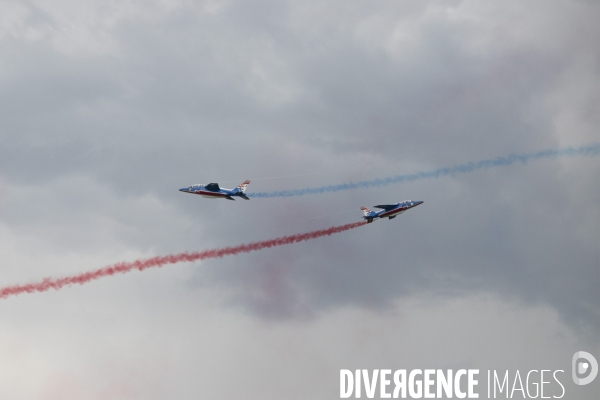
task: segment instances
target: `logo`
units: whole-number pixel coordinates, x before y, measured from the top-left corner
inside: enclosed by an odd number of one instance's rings
[[[587,352],[583,351],[578,351],[573,355],[572,362],[572,377],[575,384],[580,385],[586,385],[590,383],[594,380],[597,375],[598,371],[598,365],[597,361],[594,356]]]

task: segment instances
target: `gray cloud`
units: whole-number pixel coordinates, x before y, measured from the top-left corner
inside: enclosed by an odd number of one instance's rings
[[[189,376],[201,373],[227,383],[227,365],[250,363],[257,357],[250,349],[241,362],[232,353],[212,355],[206,363],[223,369],[218,372],[189,359],[184,350],[188,344],[197,358],[206,352],[187,329],[209,342],[224,334],[241,350],[268,332],[289,345],[269,352],[267,339],[254,348],[268,358],[252,376],[263,386],[287,348],[308,335],[308,329],[351,308],[355,320],[376,319],[418,298],[433,302],[432,315],[456,315],[445,327],[457,337],[453,347],[466,346],[469,328],[495,326],[492,318],[480,321],[466,317],[460,302],[476,301],[483,292],[495,299],[476,314],[491,312],[514,330],[526,327],[504,344],[527,347],[540,333],[531,321],[547,318],[547,329],[576,337],[559,351],[566,356],[576,345],[597,347],[599,326],[598,253],[600,192],[598,158],[546,160],[435,180],[303,198],[218,202],[176,192],[180,186],[216,180],[228,188],[251,178],[250,191],[269,191],[333,184],[433,169],[497,156],[598,141],[599,104],[597,3],[591,2],[483,3],[468,1],[442,2],[185,2],[11,2],[0,5],[0,249],[4,284],[88,270],[122,260],[244,243],[358,220],[360,207],[412,198],[426,203],[398,217],[328,238],[241,256],[129,275],[63,291],[15,298],[2,304],[4,349],[21,346],[29,356],[11,356],[22,370],[31,369],[35,358],[46,360],[45,372],[61,358],[58,349],[74,355],[79,348],[42,333],[46,327],[60,337],[63,329],[41,315],[63,312],[57,321],[73,327],[73,336],[99,339],[98,350],[75,359],[87,370],[81,382],[73,397],[115,385],[113,398],[151,398],[140,383],[162,375],[165,383],[155,385],[154,398],[172,398],[174,393],[194,394]],[[102,349],[124,348],[149,329],[151,338],[125,356],[133,387],[112,375],[103,383],[89,377],[115,364],[102,356]],[[367,334],[374,352],[357,356],[356,362],[393,362],[373,355],[389,344],[385,323]],[[334,381],[318,379],[306,370],[311,362],[296,354],[302,373],[318,389],[305,395],[322,398]],[[441,347],[439,359],[413,357],[411,362],[461,364],[466,358]],[[209,302],[201,317],[228,328],[205,331],[194,320],[195,301]],[[326,328],[333,338],[358,328],[349,321]],[[411,340],[427,335],[427,327],[398,327]],[[9,398],[41,398],[14,385]],[[317,352],[328,340],[314,336],[306,347]],[[480,349],[506,334],[492,329]],[[267,395],[275,398],[291,385],[282,373],[282,386]],[[321,360],[328,374],[345,364]],[[56,375],[35,374],[39,387],[48,388],[42,381]],[[266,180],[260,178],[315,173],[315,175]],[[189,391],[175,388],[180,373]],[[145,358],[140,354],[157,347],[165,348]],[[167,326],[171,313],[180,331]],[[78,366],[64,366],[57,371],[73,371]],[[98,329],[95,318],[111,327]],[[182,344],[169,344],[173,334]]]

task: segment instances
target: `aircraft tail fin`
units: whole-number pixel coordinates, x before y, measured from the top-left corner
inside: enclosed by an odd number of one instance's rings
[[[234,189],[231,191],[231,195],[240,197],[246,200],[249,200],[249,197],[245,195],[245,191],[247,187],[250,182],[249,180],[245,180],[244,182],[239,185]]]
[[[369,209],[363,206],[361,206],[361,210],[363,211],[364,216],[369,216],[372,211]]]
[[[245,191],[247,187],[250,182],[250,180],[245,180],[244,182],[237,186],[239,187],[236,188],[240,189],[241,192],[245,192]]]

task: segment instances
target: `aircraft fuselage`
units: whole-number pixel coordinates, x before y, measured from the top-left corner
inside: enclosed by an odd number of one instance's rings
[[[379,211],[372,211],[365,208],[363,209],[365,213],[363,218],[370,223],[377,219],[386,218],[392,219],[409,209],[413,208],[423,203],[423,201],[415,201],[410,200],[399,203],[390,205],[374,206],[383,210]]]
[[[213,199],[218,198],[222,198],[230,200],[234,200],[234,197],[240,197],[246,200],[249,200],[245,193],[245,189],[250,182],[251,181],[247,180],[234,189],[230,189],[220,188],[217,183],[210,183],[205,185],[199,184],[179,189],[182,192],[200,195],[200,196]]]

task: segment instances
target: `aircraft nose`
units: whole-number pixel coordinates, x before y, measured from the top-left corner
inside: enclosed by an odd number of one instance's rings
[[[417,206],[423,203],[423,201],[415,201],[414,204],[414,206]]]
[[[179,191],[184,192],[188,192],[188,188],[183,188],[179,189]]]

